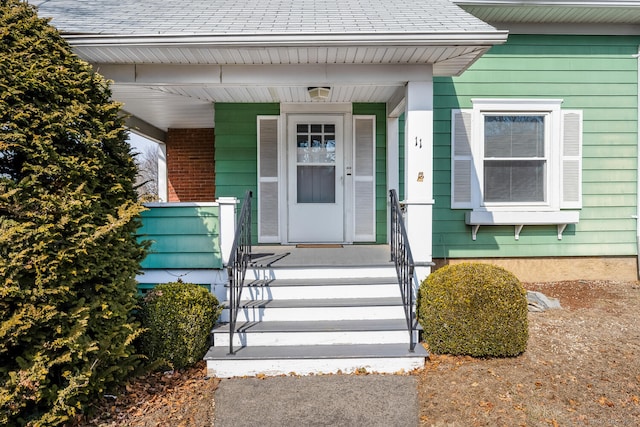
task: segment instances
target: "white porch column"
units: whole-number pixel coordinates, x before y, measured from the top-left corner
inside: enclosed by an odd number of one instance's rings
[[[387,206],[389,199],[388,193],[390,189],[395,189],[398,193],[399,189],[399,117],[387,117],[387,188]],[[387,234],[387,241],[390,241],[390,227],[388,227]],[[387,207],[387,218],[390,218],[390,206]]]
[[[405,163],[405,193],[406,213],[405,218],[409,240],[414,260],[416,264],[416,274],[418,281],[422,281],[430,272],[429,264],[432,260],[432,207],[434,202],[433,197],[433,89],[432,78],[428,81],[410,82],[406,86]]]
[[[159,143],[157,152],[158,156],[157,168],[158,200],[161,202],[168,202],[168,175],[167,166],[166,143]]]
[[[216,200],[219,204],[220,218],[220,246],[223,265],[227,264],[234,241],[236,228],[236,207],[239,202],[237,198],[233,197],[221,197]]]

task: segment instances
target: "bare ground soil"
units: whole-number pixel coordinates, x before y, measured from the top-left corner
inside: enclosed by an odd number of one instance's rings
[[[412,373],[419,377],[418,393],[420,405],[419,424],[427,426],[640,426],[640,326],[637,321],[640,310],[640,284],[632,282],[575,281],[574,282],[528,283],[525,287],[560,299],[562,309],[529,314],[530,336],[527,351],[519,357],[500,359],[480,359],[433,354],[422,369]],[[133,380],[116,398],[106,397],[98,404],[95,416],[77,422],[84,426],[183,426],[196,427],[213,425],[215,405],[214,394],[220,380],[206,377],[204,365],[181,372],[157,373]]]
[[[481,360],[466,357],[432,356],[420,375],[419,397],[421,404],[420,422],[427,426],[640,426],[640,327],[637,322],[640,309],[640,286],[636,283],[623,283],[578,281],[568,282],[524,284],[528,289],[542,291],[545,295],[559,298],[563,309],[529,314],[530,336],[526,353],[515,358]]]

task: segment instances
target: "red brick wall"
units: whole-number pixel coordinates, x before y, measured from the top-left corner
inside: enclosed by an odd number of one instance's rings
[[[184,202],[215,201],[214,148],[214,128],[204,128],[202,129],[169,129],[167,134],[166,147],[168,183],[168,202]]]

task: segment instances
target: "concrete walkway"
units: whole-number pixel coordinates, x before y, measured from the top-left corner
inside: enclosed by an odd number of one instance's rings
[[[275,426],[418,426],[417,376],[379,375],[327,375],[323,376],[222,379],[215,394],[215,427]]]

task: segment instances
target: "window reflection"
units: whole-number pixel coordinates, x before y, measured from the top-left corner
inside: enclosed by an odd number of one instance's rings
[[[335,203],[335,171],[336,151],[335,124],[297,124],[296,130],[297,134],[297,203]]]

